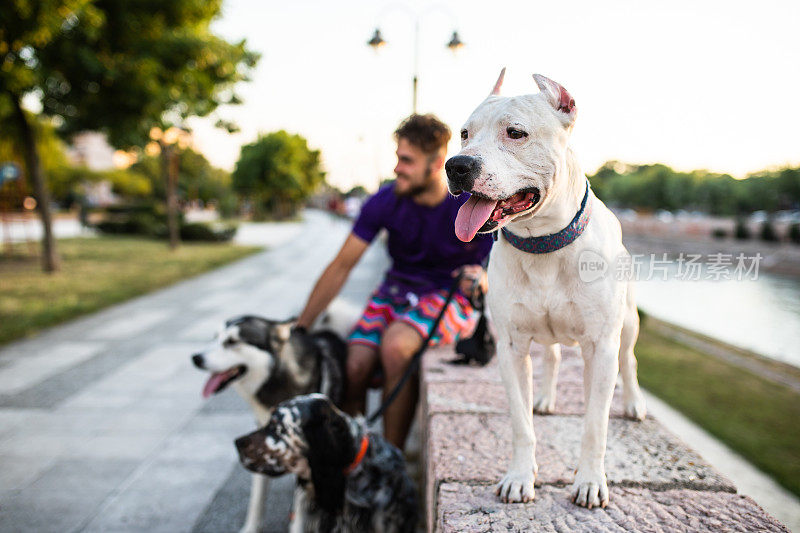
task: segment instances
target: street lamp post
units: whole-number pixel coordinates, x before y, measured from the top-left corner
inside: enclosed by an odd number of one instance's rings
[[[427,10],[418,13],[413,11],[405,5],[399,4],[387,7],[401,9],[413,17],[414,25],[414,58],[412,80],[412,110],[415,115],[417,113],[418,91],[419,67],[420,37],[420,21],[424,16],[435,10],[443,10],[448,13],[451,18],[454,18],[451,12],[441,5],[437,5],[433,6]],[[380,28],[376,27],[372,36],[366,43],[375,50],[386,44],[381,34]],[[454,52],[463,47],[464,45],[459,36],[457,30],[454,30],[450,40],[446,45],[447,48]]]

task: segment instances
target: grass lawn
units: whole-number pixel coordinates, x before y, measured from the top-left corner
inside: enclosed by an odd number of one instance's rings
[[[636,354],[639,361],[639,380],[641,385],[708,431],[795,494],[800,496],[800,394],[785,386],[774,383],[728,363],[677,342],[649,329],[645,320],[636,348]]]
[[[62,270],[50,276],[42,272],[38,258],[24,258],[0,255],[0,344],[28,335],[41,329],[154,290],[183,279],[215,268],[258,251],[258,247],[247,247],[214,243],[185,243],[175,252],[170,251],[164,242],[131,237],[100,237],[60,240],[57,246],[62,259]]]

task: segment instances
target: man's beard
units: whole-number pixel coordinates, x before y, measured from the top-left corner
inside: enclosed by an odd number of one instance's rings
[[[425,174],[423,183],[411,186],[408,189],[401,192],[395,187],[394,191],[397,196],[413,198],[418,196],[428,191],[433,183],[434,179],[432,177],[432,171],[428,167]]]

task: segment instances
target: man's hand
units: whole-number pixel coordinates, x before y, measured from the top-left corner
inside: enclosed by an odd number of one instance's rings
[[[466,296],[471,299],[477,297],[480,292],[486,293],[488,289],[488,278],[487,274],[481,265],[465,265],[453,271],[452,274],[455,278],[460,272],[462,275],[459,286],[460,291]]]

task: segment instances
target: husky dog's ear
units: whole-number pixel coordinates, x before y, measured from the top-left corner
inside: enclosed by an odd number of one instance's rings
[[[274,330],[276,338],[280,341],[284,342],[288,341],[291,335],[291,332],[295,322],[294,319],[290,321],[281,323],[276,325]]]
[[[235,325],[237,325],[244,321],[247,317],[245,316],[238,316],[233,318],[226,320],[225,325],[226,328]]]
[[[500,95],[500,91],[503,83],[506,69],[507,68],[503,67],[495,84],[489,96]]]
[[[575,101],[566,89],[556,82],[540,74],[533,74],[534,79],[541,92],[544,94],[551,106],[558,112],[559,116],[566,127],[571,127],[575,120],[577,113]]]

